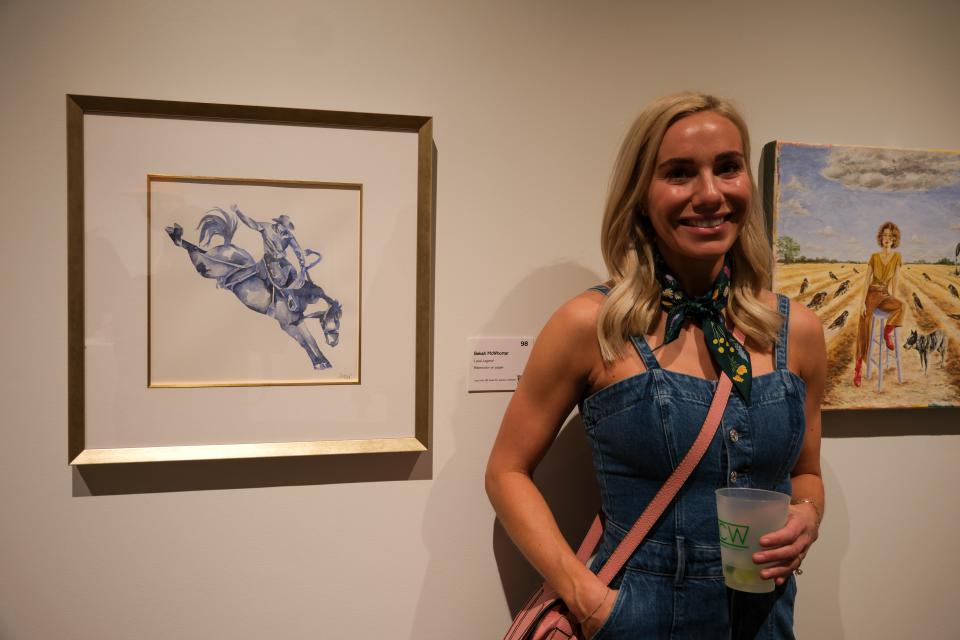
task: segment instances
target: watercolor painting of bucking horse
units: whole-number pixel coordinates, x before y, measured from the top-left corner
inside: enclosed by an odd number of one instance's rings
[[[772,200],[776,257],[774,288],[812,309],[823,322],[828,354],[828,376],[823,407],[830,409],[960,406],[960,152],[817,145],[780,142],[767,144],[764,164],[775,187]]]
[[[181,177],[152,175],[148,177],[149,259],[149,387],[260,386],[359,382],[361,226],[362,185],[246,179]]]

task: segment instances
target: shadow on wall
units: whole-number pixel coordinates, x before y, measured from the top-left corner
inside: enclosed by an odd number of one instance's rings
[[[803,563],[804,575],[796,577],[798,590],[795,614],[796,633],[798,638],[829,638],[833,640],[842,640],[845,636],[840,602],[841,577],[844,570],[844,561],[848,553],[850,536],[850,520],[847,500],[841,483],[834,469],[827,459],[823,459],[821,465],[827,500],[827,510],[818,540]]]
[[[511,612],[518,610],[541,580],[517,550],[488,509],[483,484],[484,466],[499,426],[500,417],[512,394],[506,393],[467,394],[464,370],[449,390],[456,395],[449,423],[439,430],[448,459],[438,471],[424,513],[423,527],[424,545],[430,554],[409,638],[427,640],[466,637],[500,637],[510,623],[500,607],[496,607],[491,595],[497,587],[495,573],[489,563],[491,546],[504,596]],[[597,510],[599,500],[588,449],[579,417],[573,416],[567,422],[535,473],[535,480],[554,511],[562,531],[573,544],[578,544]],[[512,336],[534,334],[563,302],[602,280],[596,273],[570,262],[547,266],[528,275],[507,294],[482,325],[470,329],[478,336]],[[438,353],[465,348],[458,336],[458,344],[438,345]]]
[[[841,410],[825,412],[822,421],[823,438],[917,436],[955,435],[960,434],[960,408],[950,407],[939,408],[862,410]]]
[[[427,479],[431,478],[432,458],[428,453],[407,453],[388,453],[362,456],[350,455],[335,455],[318,457],[292,457],[228,460],[141,463],[92,465],[81,468],[73,468],[73,497],[253,488]]]

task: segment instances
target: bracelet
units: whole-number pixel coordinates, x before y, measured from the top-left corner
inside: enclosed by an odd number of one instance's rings
[[[795,505],[804,504],[810,504],[814,508],[816,515],[816,524],[818,528],[822,522],[823,514],[821,508],[815,500],[810,498],[799,498],[791,500],[791,504]]]
[[[581,625],[594,616],[597,612],[602,607],[610,593],[610,590],[608,586],[604,597],[594,610],[589,614],[581,620],[576,621],[578,625]]]

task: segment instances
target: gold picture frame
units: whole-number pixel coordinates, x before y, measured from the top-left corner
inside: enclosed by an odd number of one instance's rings
[[[427,451],[430,444],[432,396],[435,159],[431,117],[74,95],[67,95],[68,235],[68,462],[77,465]],[[286,384],[188,385],[152,385],[143,372],[149,360],[149,233],[147,176],[162,180],[344,185],[361,193],[363,245],[376,248],[362,253],[362,308],[358,300],[351,311],[363,325],[364,349],[360,354],[358,333],[356,381],[346,384],[300,381]],[[212,296],[230,297],[207,281]]]

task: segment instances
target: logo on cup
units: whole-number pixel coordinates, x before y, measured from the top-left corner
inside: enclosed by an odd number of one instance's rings
[[[742,525],[719,520],[719,533],[721,545],[731,548],[744,549],[748,548],[747,541],[747,537],[750,527],[749,525]]]

